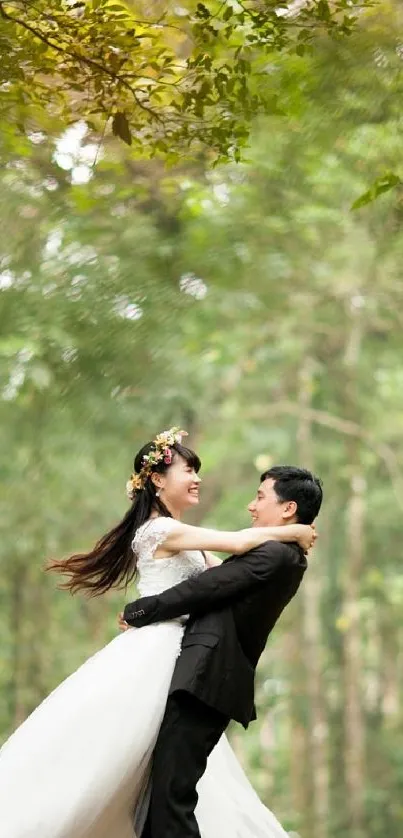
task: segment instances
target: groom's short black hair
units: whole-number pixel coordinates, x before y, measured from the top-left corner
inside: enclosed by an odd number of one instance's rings
[[[322,487],[322,481],[308,470],[292,466],[281,465],[272,467],[261,475],[261,482],[271,478],[274,482],[274,489],[276,494],[281,502],[288,501],[295,501],[297,505],[297,514],[298,522],[304,524],[310,524],[314,521],[318,514],[322,503],[323,494]]]

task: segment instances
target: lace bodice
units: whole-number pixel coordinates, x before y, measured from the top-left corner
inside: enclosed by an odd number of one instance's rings
[[[141,596],[145,596],[157,594],[183,581],[192,576],[200,574],[206,569],[204,558],[200,551],[183,551],[172,557],[164,559],[155,559],[154,555],[158,547],[162,544],[174,522],[172,518],[158,517],[148,521],[138,529],[132,543],[132,548],[137,556],[137,564],[139,575],[137,586]]]

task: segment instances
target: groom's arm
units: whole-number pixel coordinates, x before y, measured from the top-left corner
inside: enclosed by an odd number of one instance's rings
[[[295,551],[286,544],[270,541],[231,561],[209,570],[187,580],[155,596],[143,597],[125,606],[123,617],[128,624],[138,627],[161,621],[172,619],[182,615],[200,613],[224,606],[230,600],[242,593],[246,593],[268,579],[279,567],[292,564],[296,557]]]

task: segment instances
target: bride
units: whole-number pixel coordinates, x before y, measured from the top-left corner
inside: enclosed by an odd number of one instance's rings
[[[184,630],[185,619],[125,631],[87,661],[52,692],[6,742],[0,752],[0,820],[4,838],[140,838],[147,809],[152,753],[164,712],[169,687]],[[315,538],[313,528],[303,525],[246,529],[236,532],[224,532],[181,524],[178,552],[170,552],[163,548],[173,518],[179,521],[183,512],[199,503],[199,457],[182,443],[184,432],[174,427],[143,447],[134,460],[134,472],[127,486],[132,505],[122,521],[96,544],[92,551],[51,563],[50,568],[68,576],[64,586],[73,593],[80,590],[98,596],[114,586],[129,585],[137,574],[140,595],[155,594],[220,562],[209,550],[240,554],[268,540],[296,541],[307,551]],[[224,735],[209,758],[207,769],[198,787],[199,801],[196,812],[202,838],[285,838],[286,833],[253,791]]]

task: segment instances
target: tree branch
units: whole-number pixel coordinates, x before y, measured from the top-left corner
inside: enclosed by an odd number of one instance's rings
[[[82,56],[68,49],[61,47],[54,43],[45,35],[26,22],[10,15],[4,10],[4,3],[0,1],[0,15],[6,20],[20,26],[31,33],[35,37],[52,49],[64,56],[68,56],[79,62],[96,69],[102,73],[107,75],[117,83],[121,83],[125,88],[129,90],[139,107],[153,117],[162,124],[164,122],[160,115],[150,107],[144,104],[138,97],[136,92],[126,80],[126,79],[114,71],[86,56]]]
[[[383,462],[389,475],[399,507],[403,510],[403,478],[396,461],[396,456],[393,450],[386,443],[378,442],[371,433],[353,421],[336,416],[325,411],[307,407],[303,408],[298,404],[288,401],[283,401],[265,407],[263,411],[252,411],[247,414],[247,418],[265,418],[269,415],[285,414],[295,416],[303,416],[310,421],[335,431],[340,434],[352,436],[362,440],[376,453]]]

